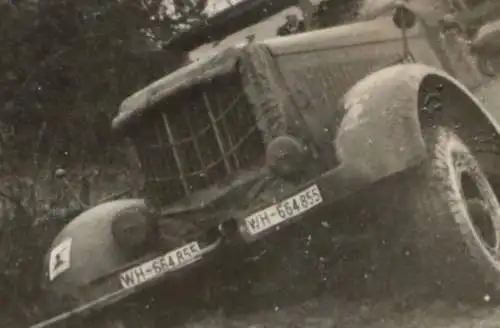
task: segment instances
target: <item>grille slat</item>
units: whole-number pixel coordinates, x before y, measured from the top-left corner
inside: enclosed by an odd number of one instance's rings
[[[227,171],[229,173],[233,172],[230,164],[226,156],[226,154],[223,143],[221,134],[217,125],[217,121],[214,115],[214,113],[206,92],[202,93],[203,100],[205,105],[212,124],[217,143],[220,149],[221,154]]]
[[[234,149],[234,143],[236,142],[230,132],[231,131],[229,127],[228,126],[227,120],[227,116],[226,114],[236,106],[242,95],[238,96],[236,99],[231,102],[227,109],[223,111],[223,113],[219,115],[218,121],[220,121],[224,132],[228,137],[227,140],[228,146],[230,150]],[[236,155],[231,150],[231,157],[237,170],[238,169],[240,168],[240,162]],[[217,103],[217,107],[220,108],[224,108],[221,104],[221,98],[216,99]]]
[[[179,177],[181,181],[183,187],[186,194],[189,194],[189,188],[182,169],[182,164],[178,151],[177,147],[175,147],[176,143],[172,132],[170,128],[170,124],[168,120],[167,116],[165,113],[161,113],[161,118],[162,118],[169,141],[170,145],[171,146],[166,149],[170,148],[171,150],[179,170]]]
[[[137,132],[137,141],[138,152],[146,172],[146,192],[153,205],[164,206],[214,184],[227,183],[236,171],[262,165],[264,161],[265,150],[262,137],[256,123],[255,113],[243,91],[243,87],[237,76],[218,80],[203,86],[195,86],[184,94],[175,95],[157,106],[145,119],[155,126],[154,133],[150,133],[151,127],[144,123],[144,129]]]
[[[184,116],[191,135],[194,136],[193,141],[194,147],[196,151],[197,156],[202,169],[203,174],[206,175],[207,171],[207,169],[202,156],[201,148],[199,144],[198,135],[196,131],[193,128],[190,117],[188,114],[187,116],[185,111],[182,112]]]

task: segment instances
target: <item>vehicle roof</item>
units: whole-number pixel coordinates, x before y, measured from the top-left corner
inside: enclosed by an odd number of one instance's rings
[[[125,99],[120,106],[118,114],[113,121],[113,128],[118,129],[125,125],[132,119],[140,115],[165,98],[179,91],[204,82],[209,82],[215,77],[234,71],[237,63],[244,50],[244,46],[233,46],[216,54],[212,55],[183,67],[172,73],[156,81]],[[367,43],[401,38],[401,33],[394,25],[391,17],[383,17],[376,20],[361,22],[293,35],[273,38],[261,41],[254,42],[253,45],[268,47],[273,55],[288,54],[304,51],[317,50],[332,48],[337,48]],[[409,38],[414,33],[411,29],[408,33]]]

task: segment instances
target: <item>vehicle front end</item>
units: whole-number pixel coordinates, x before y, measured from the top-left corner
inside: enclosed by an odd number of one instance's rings
[[[156,312],[152,316],[164,322],[200,304],[214,304],[227,289],[242,282],[270,280],[272,268],[285,271],[281,251],[294,252],[294,244],[310,245],[310,225],[336,228],[324,230],[330,240],[334,235],[363,233],[363,224],[353,224],[337,212],[337,204],[383,178],[416,164],[423,156],[424,148],[420,140],[418,121],[403,118],[414,108],[413,102],[392,119],[398,121],[390,146],[395,145],[389,156],[375,154],[378,144],[367,146],[374,128],[393,126],[394,121],[376,119],[361,133],[356,119],[359,112],[372,118],[363,94],[364,82],[353,92],[347,92],[361,79],[378,69],[398,64],[407,58],[398,50],[368,65],[353,67],[352,79],[337,65],[338,70],[326,71],[323,77],[336,86],[331,107],[312,108],[315,101],[300,103],[266,44],[253,44],[240,48],[231,48],[212,57],[191,64],[157,81],[126,99],[112,125],[116,132],[131,140],[140,162],[145,182],[145,200],[130,200],[106,203],[83,213],[69,224],[55,240],[48,255],[45,281],[49,295],[54,295],[67,306],[54,317],[33,327],[40,328],[75,319],[90,318],[89,313],[105,308],[132,305],[137,310],[119,313]],[[291,281],[305,276],[296,269],[289,270],[289,280],[281,279],[282,289],[291,290]],[[370,160],[378,171],[370,172],[363,169],[368,164],[353,161],[374,154]],[[54,270],[57,254],[62,255],[63,266]],[[371,26],[357,25],[368,39]],[[257,262],[266,264],[265,272],[252,269]],[[325,96],[330,92],[328,83],[323,83]],[[319,31],[319,37],[325,39],[326,31]],[[307,39],[299,34],[297,44]],[[167,319],[158,312],[169,312]],[[293,261],[300,261],[303,256],[296,256]],[[354,226],[360,231],[342,231],[349,230]],[[338,35],[340,41],[350,41]],[[367,150],[362,155],[356,149]]]

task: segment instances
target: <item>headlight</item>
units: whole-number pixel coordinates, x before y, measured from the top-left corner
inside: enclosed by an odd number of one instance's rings
[[[132,208],[120,212],[113,221],[111,227],[114,240],[119,246],[128,249],[135,249],[146,244],[146,243],[151,236],[152,228],[152,223],[148,215],[144,210],[136,208]]]
[[[266,162],[271,172],[279,176],[286,178],[292,177],[294,174],[303,169],[307,155],[306,147],[302,142],[295,138],[290,136],[279,136],[271,141],[268,146],[266,152]]]
[[[393,21],[396,26],[401,29],[409,29],[415,26],[417,20],[417,16],[410,9],[406,7],[404,2],[399,2],[396,7],[394,13],[393,17]]]

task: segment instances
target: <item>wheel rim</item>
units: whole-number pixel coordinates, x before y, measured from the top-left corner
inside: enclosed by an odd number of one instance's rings
[[[464,202],[470,228],[472,228],[476,239],[492,258],[496,262],[500,264],[500,205],[496,195],[486,177],[482,172],[475,160],[471,156],[469,163],[474,165],[460,165],[461,160],[455,161],[456,164],[455,169],[457,174],[460,194]]]
[[[487,248],[491,250],[497,248],[498,242],[498,238],[495,229],[495,225],[494,218],[491,214],[487,202],[483,197],[471,174],[464,172],[461,175],[461,183],[463,192],[467,202],[467,209],[472,224],[476,232],[480,237],[483,243],[486,244]]]

